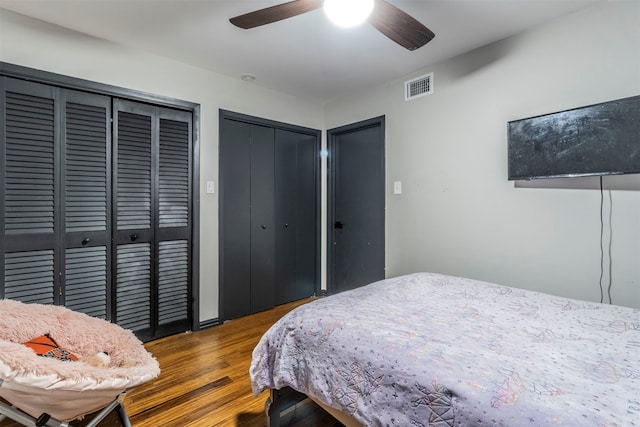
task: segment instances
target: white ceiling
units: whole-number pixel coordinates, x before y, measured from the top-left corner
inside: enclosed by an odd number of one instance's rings
[[[321,9],[283,21],[248,30],[239,29],[228,22],[231,17],[283,2],[283,0],[0,0],[0,7],[97,37],[109,40],[238,78],[247,72],[256,76],[255,84],[322,102],[402,77],[435,63],[520,32],[528,28],[603,0],[387,0],[423,23],[436,34],[435,39],[418,50],[411,52],[396,44],[367,24],[351,29],[341,29],[329,23]]]

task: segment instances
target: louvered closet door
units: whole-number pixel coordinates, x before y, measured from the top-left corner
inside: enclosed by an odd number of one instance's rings
[[[60,267],[60,254],[57,248],[57,235],[59,224],[55,214],[58,207],[56,203],[57,161],[56,145],[57,91],[46,86],[35,84],[27,84],[13,79],[3,78],[2,126],[3,130],[0,159],[2,212],[0,222],[2,233],[0,273],[3,280],[0,297],[29,302],[51,304],[59,300],[60,279],[56,272]]]
[[[111,166],[110,141],[111,101],[109,97],[66,91],[62,93],[64,125],[62,137],[63,145],[61,162],[63,171],[61,185],[63,202],[61,206],[64,220],[64,252],[63,257],[64,303],[67,307],[96,317],[110,319],[110,293],[111,233],[110,212]]]
[[[156,237],[157,249],[157,324],[156,335],[162,336],[190,329],[191,319],[191,253],[192,217],[191,213],[192,177],[192,113],[159,108],[158,124],[159,134],[157,169],[158,185]]]
[[[2,187],[3,210],[1,219],[3,234],[2,259],[3,297],[29,302],[63,304],[73,309],[103,318],[107,318],[107,303],[109,224],[107,201],[109,174],[109,118],[110,102],[107,97],[71,91],[6,78],[6,91],[2,117],[5,121],[2,151]]]
[[[114,157],[115,161],[114,198],[115,222],[114,242],[115,246],[115,309],[116,322],[121,326],[133,331],[142,338],[149,339],[152,335],[152,312],[155,308],[152,304],[152,284],[154,280],[152,264],[153,234],[153,212],[152,207],[154,203],[152,166],[154,130],[153,123],[154,107],[115,100],[114,105]]]
[[[188,329],[190,324],[190,300],[191,278],[190,264],[191,248],[191,114],[117,99],[114,104],[115,141],[114,146],[115,169],[114,190],[115,224],[115,250],[116,316],[118,324],[134,331],[144,340]]]

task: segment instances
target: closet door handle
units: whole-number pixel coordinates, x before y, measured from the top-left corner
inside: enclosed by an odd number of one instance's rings
[[[84,238],[81,243],[83,246],[88,244],[91,240],[90,238]]]
[[[137,240],[139,236],[136,234],[131,234],[130,237],[131,241],[133,241]]]
[[[287,223],[285,223],[284,226],[286,228],[288,228],[289,224]]]
[[[261,227],[263,230],[267,228],[267,226],[265,225],[261,225]]]

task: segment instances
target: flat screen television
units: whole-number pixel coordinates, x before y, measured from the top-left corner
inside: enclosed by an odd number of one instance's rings
[[[609,102],[508,122],[508,180],[523,180],[539,178],[566,177],[640,173],[640,95]]]

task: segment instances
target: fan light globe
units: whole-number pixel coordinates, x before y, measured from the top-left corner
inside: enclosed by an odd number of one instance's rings
[[[373,9],[374,4],[374,0],[325,0],[324,5],[325,12],[331,21],[341,27],[352,27],[360,24],[365,21]]]

